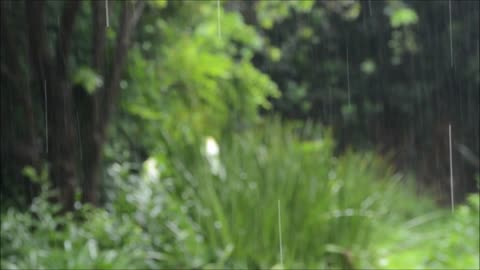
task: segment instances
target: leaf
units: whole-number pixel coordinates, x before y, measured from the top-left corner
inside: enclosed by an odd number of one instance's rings
[[[355,20],[359,15],[361,10],[361,6],[359,2],[354,2],[354,3],[350,5],[348,9],[346,10],[345,15],[344,15],[347,20]]]
[[[39,183],[39,178],[35,169],[31,166],[25,166],[22,171],[22,174],[33,182],[37,183],[38,181]]]
[[[418,16],[415,11],[409,8],[404,7],[396,10],[394,12],[390,18],[390,23],[392,27],[397,28],[401,26],[407,26],[412,24],[416,24],[418,21]]]
[[[141,106],[134,104],[132,104],[127,106],[127,110],[131,113],[145,119],[150,120],[159,120],[161,117],[161,113],[150,108],[149,107]]]
[[[103,80],[100,75],[98,75],[95,71],[88,67],[84,66],[82,66],[77,69],[73,74],[73,83],[81,86],[86,90],[88,94],[93,94],[97,89],[103,85]]]

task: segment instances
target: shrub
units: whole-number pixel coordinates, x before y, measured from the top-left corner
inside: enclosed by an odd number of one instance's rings
[[[110,269],[143,268],[147,266],[148,237],[141,231],[139,227],[128,219],[113,215],[102,209],[96,209],[86,206],[76,212],[63,215],[58,214],[59,207],[47,200],[51,192],[44,187],[42,194],[36,198],[28,211],[24,213],[11,209],[2,215],[1,232],[1,269],[100,269]]]
[[[177,181],[191,184],[183,191],[184,199],[192,201],[190,209],[194,220],[199,223],[209,249],[212,267],[257,268],[268,268],[280,264],[279,241],[278,202],[280,207],[285,267],[310,267],[314,268],[351,267],[356,264],[358,251],[368,247],[374,223],[382,220],[395,204],[397,183],[400,179],[383,161],[373,154],[357,154],[350,151],[341,157],[334,156],[334,143],[329,133],[309,125],[284,125],[275,122],[220,141],[219,153],[204,151],[203,161],[186,165],[192,180],[185,178]]]

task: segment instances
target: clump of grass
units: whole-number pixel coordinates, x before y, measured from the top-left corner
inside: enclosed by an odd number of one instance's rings
[[[383,218],[394,204],[396,188],[399,180],[382,160],[372,154],[359,154],[348,152],[339,158],[334,155],[334,143],[328,131],[309,125],[282,124],[276,121],[265,126],[238,134],[220,143],[219,160],[225,173],[221,176],[213,171],[207,159],[188,168],[194,178],[189,199],[193,201],[192,214],[204,233],[206,242],[214,252],[213,257],[217,258],[215,267],[240,267],[269,268],[280,263],[277,202],[280,198],[284,261],[285,268],[298,267],[325,268],[332,267],[353,267],[358,259],[356,251],[368,248],[374,222]]]

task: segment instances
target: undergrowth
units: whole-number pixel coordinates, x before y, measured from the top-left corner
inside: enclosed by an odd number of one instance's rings
[[[417,197],[410,184],[405,178],[393,171],[381,157],[372,153],[356,153],[350,150],[340,156],[334,156],[334,142],[328,132],[310,125],[283,125],[275,122],[262,127],[220,139],[218,143],[210,137],[203,148],[196,146],[188,151],[178,150],[172,153],[157,152],[143,164],[140,173],[132,173],[133,162],[112,163],[108,170],[111,187],[107,192],[107,202],[104,208],[95,208],[78,202],[76,211],[63,215],[59,214],[60,207],[49,200],[55,193],[44,181],[42,191],[27,211],[21,212],[12,208],[2,213],[1,234],[1,269],[126,269],[193,268],[197,269],[220,268],[310,268],[315,269],[348,268],[456,268],[469,269],[478,267],[478,219],[479,209],[478,194],[470,197],[467,205],[459,206],[453,214],[432,205],[429,199]],[[283,266],[280,261],[278,202],[280,202]]]

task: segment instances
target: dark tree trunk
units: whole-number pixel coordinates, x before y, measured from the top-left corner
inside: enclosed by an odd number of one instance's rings
[[[84,201],[95,205],[98,204],[100,185],[100,171],[102,159],[102,146],[105,140],[107,127],[119,96],[120,82],[124,67],[133,31],[143,11],[145,3],[144,1],[137,2],[132,10],[129,9],[130,3],[127,1],[122,2],[122,9],[120,19],[120,25],[113,62],[111,68],[111,72],[107,74],[102,68],[105,58],[105,8],[104,4],[98,1],[92,1],[93,19],[93,26],[94,26],[92,43],[92,64],[93,68],[96,72],[109,80],[105,82],[103,87],[87,98],[87,106],[88,110],[85,121],[86,129],[83,138],[86,143],[85,152],[85,157],[82,162],[84,174],[83,197]]]
[[[126,1],[121,2],[122,8],[112,64],[109,68],[109,73],[105,72],[106,26],[105,6],[103,1],[92,1],[93,20],[92,39],[92,68],[104,78],[104,86],[93,94],[84,96],[80,99],[73,93],[69,75],[69,62],[73,31],[76,18],[80,5],[80,1],[66,1],[63,5],[60,27],[54,50],[49,49],[50,44],[47,33],[45,11],[46,2],[42,0],[36,1],[25,1],[25,12],[27,23],[27,36],[29,48],[29,59],[31,63],[31,71],[35,76],[34,84],[45,98],[45,109],[48,131],[48,143],[47,154],[50,165],[50,176],[54,187],[59,190],[58,199],[66,211],[73,209],[80,176],[83,176],[83,201],[94,204],[98,204],[99,180],[102,156],[102,146],[105,140],[107,127],[119,96],[119,86],[134,29],[144,9],[145,1],[138,1],[134,2]],[[27,117],[27,122],[34,126],[31,97],[26,94],[21,94]],[[77,116],[81,116],[81,127],[77,125],[78,121]]]
[[[25,2],[27,20],[30,57],[39,90],[46,93],[47,122],[48,130],[48,159],[50,163],[50,176],[54,185],[59,191],[59,200],[66,210],[73,210],[77,181],[76,158],[75,151],[76,143],[74,118],[72,112],[73,104],[72,91],[68,76],[68,58],[74,22],[79,5],[78,1],[66,2],[61,20],[59,37],[57,41],[55,56],[48,48],[47,33],[45,19],[45,1]]]
[[[84,174],[82,201],[97,204],[99,195],[98,192],[100,180],[101,156],[103,139],[100,133],[99,121],[100,117],[101,94],[104,90],[103,88],[98,90],[94,93],[86,97],[85,107],[88,111],[84,114],[82,130],[82,136],[84,144],[84,151],[82,163],[82,167]],[[106,38],[106,25],[105,6],[103,2],[93,0],[91,4],[93,15],[92,50],[92,69],[96,72],[104,77],[105,52]]]
[[[1,117],[2,143],[2,164],[14,171],[1,177],[11,177],[22,180],[26,196],[26,203],[30,204],[32,200],[38,192],[38,186],[29,179],[22,175],[22,170],[27,166],[31,166],[39,170],[39,144],[37,140],[37,131],[34,118],[34,109],[32,99],[32,93],[28,81],[24,80],[25,74],[20,65],[20,56],[24,48],[17,45],[18,40],[14,39],[10,22],[7,18],[7,14],[11,11],[6,2],[1,2],[1,37],[4,48],[4,59],[6,66],[1,67],[2,80]],[[13,127],[6,123],[13,123],[12,118],[16,115],[20,116],[21,121],[18,121]],[[12,104],[22,104],[22,106],[12,106]],[[6,172],[2,169],[2,174]]]

